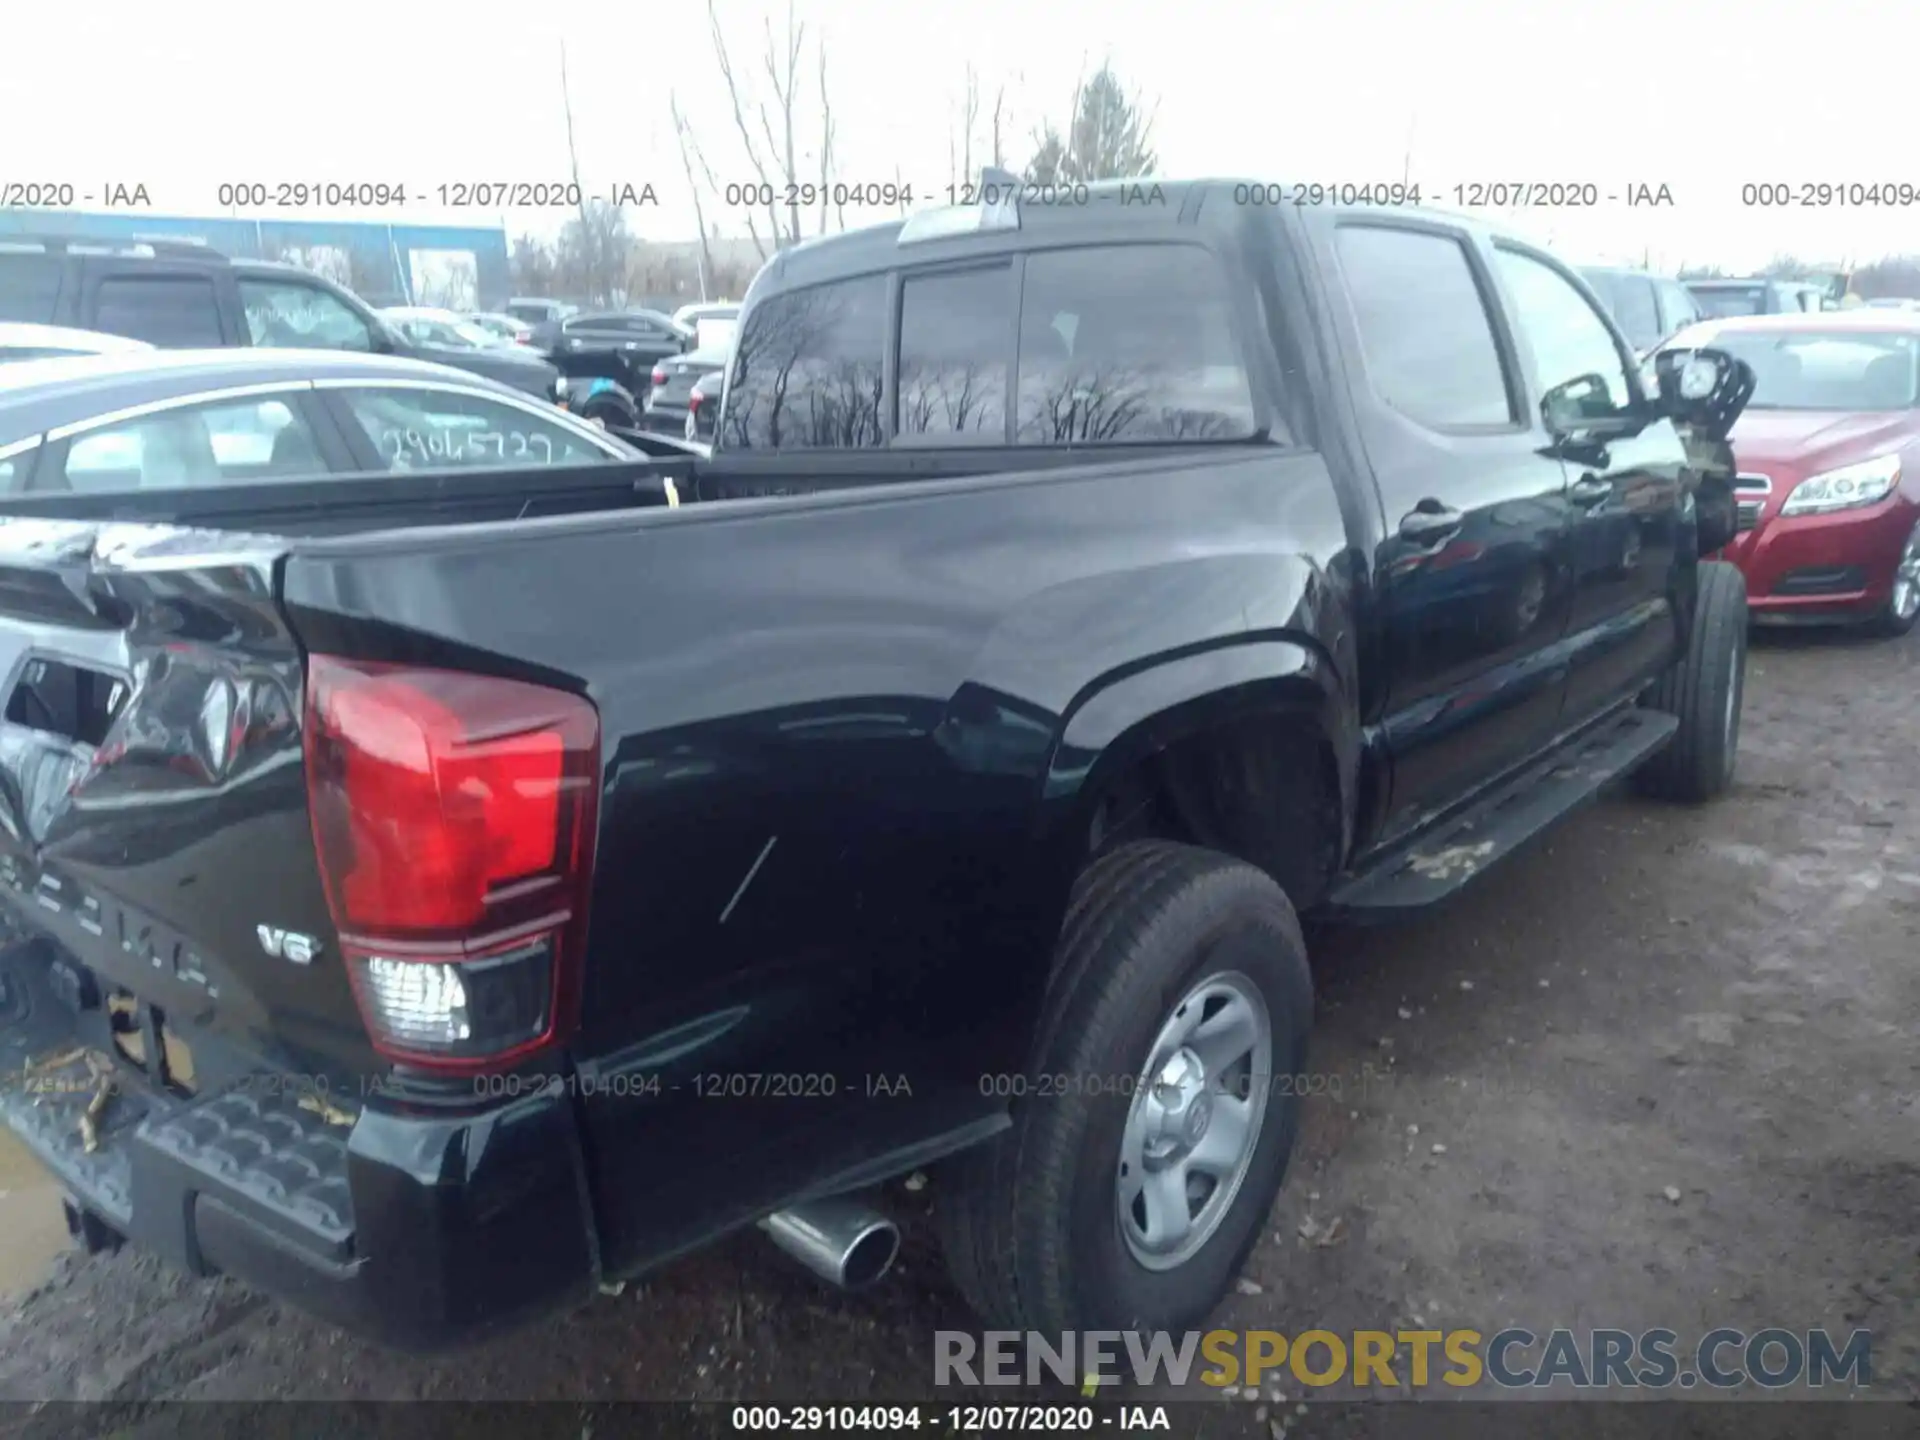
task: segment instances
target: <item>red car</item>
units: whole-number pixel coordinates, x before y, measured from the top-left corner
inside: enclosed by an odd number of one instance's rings
[[[1920,616],[1920,312],[1876,309],[1753,316],[1702,321],[1677,334],[1664,349],[1714,347],[1731,353],[1754,367],[1756,389],[1730,435],[1738,467],[1738,534],[1720,555],[1742,569],[1755,619],[1790,621],[1865,621],[1886,634],[1905,634]]]

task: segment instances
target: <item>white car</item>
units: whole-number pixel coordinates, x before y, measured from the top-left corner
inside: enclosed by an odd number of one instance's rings
[[[738,302],[702,302],[681,307],[672,317],[676,323],[691,328],[696,336],[691,349],[723,348],[729,345],[736,327],[741,306]]]
[[[48,358],[120,353],[151,350],[155,347],[144,341],[100,332],[43,324],[0,322],[0,363]]]
[[[491,349],[510,343],[495,332],[454,311],[430,307],[405,306],[385,308],[378,313],[409,341],[415,344],[457,349]]]

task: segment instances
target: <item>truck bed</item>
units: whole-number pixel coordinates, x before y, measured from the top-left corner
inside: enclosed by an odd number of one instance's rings
[[[660,459],[562,467],[459,469],[361,477],[333,476],[315,480],[94,495],[68,493],[0,498],[0,521],[9,517],[180,525],[205,530],[231,530],[299,537],[395,528],[467,524],[666,505],[664,480],[672,477],[677,488],[688,485],[693,459]]]

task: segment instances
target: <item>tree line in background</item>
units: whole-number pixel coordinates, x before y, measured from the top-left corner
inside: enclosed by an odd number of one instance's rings
[[[1920,298],[1920,255],[1894,255],[1859,266],[1850,271],[1848,290],[1866,300],[1885,298]],[[1835,272],[1832,265],[1804,261],[1791,256],[1779,256],[1759,271],[1760,275],[1771,279],[1823,281]],[[1713,266],[1682,267],[1679,273],[1681,279],[1726,278],[1736,273]]]
[[[848,208],[834,192],[836,127],[826,46],[788,6],[782,30],[767,19],[752,58],[722,24],[716,0],[706,0],[709,40],[717,78],[725,92],[727,121],[720,136],[699,136],[673,91],[667,102],[699,234],[698,241],[653,242],[633,232],[629,211],[608,202],[586,200],[552,240],[523,233],[509,247],[514,293],[563,298],[597,307],[741,297],[760,266],[779,249],[848,227]],[[1075,86],[1062,124],[1044,117],[1023,143],[1014,138],[1006,84],[997,87],[989,105],[970,64],[949,141],[948,185],[960,186],[977,177],[980,167],[1014,168],[1035,184],[1074,183],[1148,175],[1156,170],[1152,107],[1125,87],[1109,64]],[[1920,255],[1881,259],[1853,270],[1851,289],[1864,299],[1920,295]],[[1782,255],[1761,272],[1775,279],[1824,279],[1834,268]],[[559,72],[573,179],[579,181],[564,47]],[[745,240],[723,237],[712,215],[723,207],[739,217],[748,232]],[[1720,267],[1682,268],[1682,279],[1719,277]],[[862,206],[853,216],[855,225],[879,218],[880,211]],[[897,166],[891,179],[897,192],[909,187]],[[1015,148],[1029,156],[1023,166],[1009,160]],[[761,203],[738,206],[743,190]],[[912,205],[902,194],[896,208],[903,215]],[[943,197],[914,195],[921,205]]]
[[[564,298],[598,307],[649,301],[739,298],[767,257],[804,239],[847,228],[849,208],[836,193],[835,130],[826,47],[787,6],[783,32],[765,22],[755,65],[740,63],[741,45],[730,41],[714,0],[708,0],[709,39],[730,122],[722,136],[701,138],[689,123],[677,95],[669,93],[669,110],[700,239],[672,244],[647,240],[632,231],[629,211],[607,202],[586,200],[551,241],[525,233],[510,244],[510,270],[515,294]],[[1151,146],[1152,115],[1139,96],[1129,94],[1110,66],[1104,65],[1075,87],[1063,126],[1044,119],[1029,136],[1030,157],[1019,173],[1035,184],[1074,183],[1151,174],[1158,160]],[[959,186],[975,178],[983,165],[1007,168],[1013,125],[1004,84],[987,104],[970,65],[949,148],[948,185]],[[748,233],[745,242],[723,237],[711,216],[722,207],[738,213]],[[891,181],[900,215],[939,196],[904,195],[910,184],[897,167]],[[563,48],[561,86],[574,179],[579,179]],[[881,211],[859,206],[852,217],[855,226],[879,218]],[[741,207],[729,203],[743,188],[761,203]]]

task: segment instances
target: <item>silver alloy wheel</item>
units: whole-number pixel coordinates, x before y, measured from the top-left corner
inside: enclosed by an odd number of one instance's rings
[[[1252,980],[1238,971],[1213,974],[1196,984],[1166,1018],[1153,1042],[1127,1117],[1115,1178],[1119,1224],[1132,1256],[1148,1270],[1169,1271],[1191,1259],[1215,1234],[1245,1179],[1259,1142],[1272,1076],[1272,1028],[1266,1001]]]
[[[1892,612],[1896,619],[1904,623],[1920,611],[1920,522],[1917,522],[1910,534],[1896,566],[1890,604]]]

